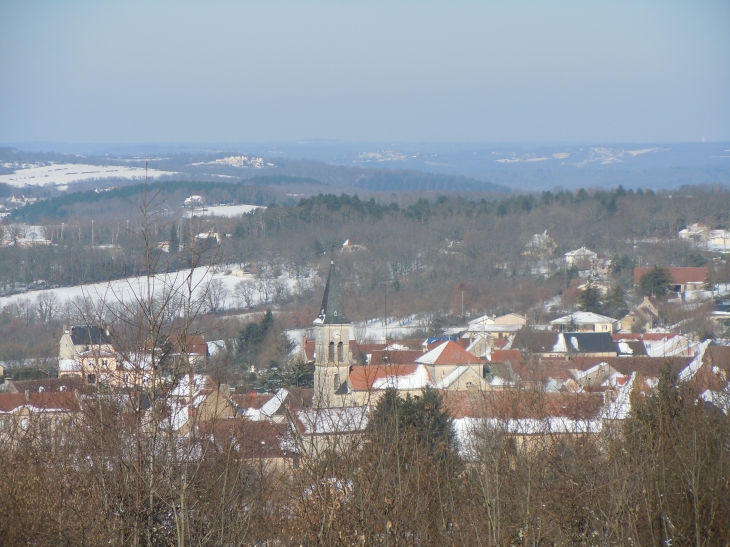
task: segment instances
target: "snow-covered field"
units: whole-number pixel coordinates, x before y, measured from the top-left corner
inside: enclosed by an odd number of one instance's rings
[[[36,291],[32,291],[0,298],[0,306],[6,306],[12,303],[29,299],[33,302],[40,293],[54,293],[62,305],[70,300],[87,299],[96,302],[102,301],[109,305],[119,303],[132,306],[137,299],[146,295],[148,288],[146,277],[131,277],[113,281]],[[201,297],[212,280],[221,280],[224,286],[228,291],[225,308],[234,307],[236,303],[233,294],[235,286],[242,281],[241,277],[217,273],[206,267],[200,267],[193,270],[192,279],[193,299]],[[150,279],[150,290],[157,298],[175,292],[181,295],[187,294],[187,278],[189,271],[181,271],[155,275]],[[297,280],[285,279],[290,291],[295,285]],[[259,295],[254,291],[253,304],[257,306],[260,302]]]
[[[229,217],[233,217],[248,213],[257,209],[265,209],[265,207],[254,205],[240,204],[242,205],[231,205],[211,206],[207,206],[203,209],[195,207],[194,215],[198,217],[208,216]],[[185,213],[186,217],[190,217],[191,212],[188,208]]]
[[[146,176],[144,167],[128,166],[102,166],[79,164],[53,164],[45,166],[18,169],[12,174],[0,175],[0,182],[18,187],[22,187],[27,185],[38,186],[57,185],[61,186],[85,180],[111,178],[142,179]],[[163,171],[148,169],[148,177],[154,178],[166,175],[174,175],[174,172]]]

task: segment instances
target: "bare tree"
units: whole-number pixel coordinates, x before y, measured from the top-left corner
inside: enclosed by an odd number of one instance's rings
[[[222,311],[225,309],[226,301],[230,293],[230,292],[223,281],[219,279],[213,279],[208,286],[205,292],[205,300],[209,312],[214,313]]]
[[[60,303],[58,297],[52,291],[44,291],[39,293],[36,302],[36,307],[39,316],[42,323],[46,323],[51,322],[60,307]]]
[[[238,307],[241,307],[241,302],[248,308],[253,307],[253,301],[255,286],[254,282],[250,281],[239,281],[234,288],[234,294]]]

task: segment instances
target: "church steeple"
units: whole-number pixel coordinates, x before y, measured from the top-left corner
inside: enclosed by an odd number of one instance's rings
[[[332,260],[326,284],[319,315],[314,322],[316,324],[350,324],[349,320],[345,315],[339,282],[339,275],[337,272],[333,261]]]
[[[314,321],[316,342],[315,347],[315,373],[314,378],[315,406],[342,406],[348,403],[349,397],[349,370],[352,359],[349,344],[349,334],[351,323],[345,314],[339,282],[339,275],[332,260],[325,288],[319,315]]]

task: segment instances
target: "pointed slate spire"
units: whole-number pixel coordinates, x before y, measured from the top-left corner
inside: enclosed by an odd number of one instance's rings
[[[315,322],[317,324],[346,324],[351,323],[345,314],[339,284],[339,276],[335,268],[334,261],[331,261],[331,265],[324,293],[319,315]]]

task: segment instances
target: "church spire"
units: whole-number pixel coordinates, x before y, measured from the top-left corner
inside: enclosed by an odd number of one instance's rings
[[[331,264],[326,284],[319,316],[314,322],[317,324],[346,324],[351,323],[345,314],[341,294],[339,282],[339,276],[335,268],[334,260],[331,260]]]

